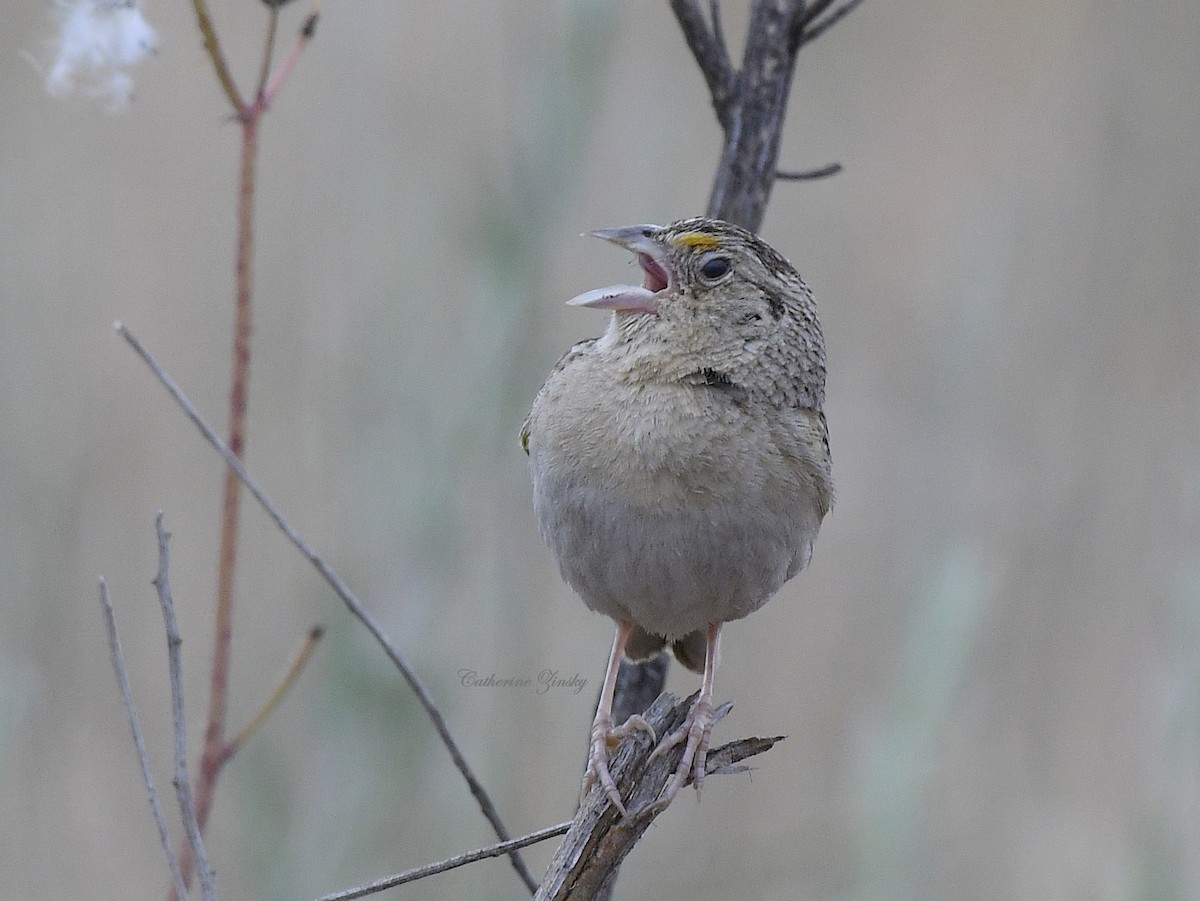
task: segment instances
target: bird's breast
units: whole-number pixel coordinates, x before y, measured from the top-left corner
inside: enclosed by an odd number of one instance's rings
[[[553,412],[538,423],[541,435],[534,450],[534,463],[571,472],[573,476],[598,488],[625,496],[630,503],[653,505],[705,496],[716,497],[738,495],[773,476],[771,470],[779,468],[778,477],[787,478],[782,459],[764,423],[713,389],[667,384],[614,385],[606,392],[580,392],[554,405]]]
[[[658,634],[683,635],[710,622],[740,618],[758,607],[806,562],[821,516],[793,461],[782,451],[771,424],[708,389],[682,385],[641,385],[602,392],[570,392],[536,414],[530,447],[535,507],[542,533],[566,579],[592,608],[617,618],[631,618]]]

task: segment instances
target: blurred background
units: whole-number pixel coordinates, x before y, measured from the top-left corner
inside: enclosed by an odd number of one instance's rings
[[[788,734],[751,775],[709,780],[701,807],[684,795],[629,857],[617,897],[803,899],[1179,899],[1200,897],[1200,108],[1200,7],[1191,0],[1068,0],[1026,8],[952,0],[871,1],[801,54],[780,162],[789,169],[842,162],[844,174],[815,184],[778,184],[762,231],[814,287],[828,341],[830,425],[838,496],[809,569],[758,614],[727,629],[717,695],[737,703],[715,738]],[[680,218],[704,210],[721,140],[705,88],[665,2],[357,3],[326,3],[318,32],[263,126],[248,462],[273,499],[348,581],[423,676],[514,835],[570,818],[612,627],[570,595],[538,538],[517,431],[541,380],[570,344],[604,329],[604,315],[562,306],[572,294],[628,277],[627,256],[578,234],[592,228]],[[42,83],[57,25],[49,2],[8,4],[0,48],[0,865],[5,898],[160,898],[169,884],[103,639],[95,579],[107,576],[159,785],[170,789],[170,738],[164,640],[153,588],[156,508],[172,533],[172,583],[182,625],[192,748],[199,748],[206,700],[221,472],[218,459],[109,325],[123,319],[223,431],[228,387],[237,137],[186,3],[145,0],[160,52],[135,70],[136,99],[119,115],[84,97],[49,98]],[[303,899],[490,843],[493,836],[404,683],[310,567],[248,500],[237,581],[231,729],[253,715],[313,623],[329,633],[291,696],[224,771],[207,842],[223,899]],[[492,860],[390,893],[397,898],[523,898],[507,861]],[[240,84],[254,81],[266,17],[261,4],[216,0],[213,17]],[[461,672],[536,680],[544,670],[587,680],[583,691],[467,687]],[[726,31],[740,49],[747,4],[726,2]],[[537,873],[550,858],[552,841],[526,852]],[[668,687],[689,694],[695,679],[675,669]],[[284,44],[306,10],[284,10]]]

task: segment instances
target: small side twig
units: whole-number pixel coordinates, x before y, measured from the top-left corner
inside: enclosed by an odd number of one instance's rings
[[[298,32],[287,54],[283,59],[273,76],[264,80],[258,96],[258,102],[264,109],[270,106],[291,74],[304,48],[314,35],[319,16],[315,9],[306,18]]]
[[[842,6],[835,10],[819,23],[815,21],[832,4],[833,0],[820,0],[808,9],[805,16],[799,26],[798,35],[795,39],[797,48],[813,41],[818,38],[856,8],[864,0],[849,0]]]
[[[324,627],[316,626],[311,629],[284,676],[258,711],[225,746],[224,755],[226,759],[233,756],[241,747],[258,729],[278,705],[293,686],[314,652],[324,633]]]
[[[415,868],[359,886],[322,896],[316,901],[348,901],[404,884],[415,881],[488,858],[500,856],[559,835],[566,834],[573,823],[566,822],[534,832],[524,836],[474,851],[465,853],[439,862]]]
[[[376,620],[340,577],[285,519],[231,449],[221,440],[170,376],[134,335],[119,321],[113,328],[139,356],[205,438],[209,442],[293,545],[305,556],[351,612],[365,627],[399,671],[425,710],[453,761],[498,837],[504,842],[511,839],[489,796],[467,763],[451,734],[439,709],[421,680],[390,640]],[[532,893],[538,886],[517,851],[509,854],[514,868]]]
[[[822,167],[809,170],[790,171],[786,170],[777,170],[775,174],[776,179],[785,180],[814,180],[821,179],[835,175],[841,172],[843,168],[840,163],[832,163]]]
[[[801,14],[797,17],[792,35],[792,40],[797,42],[801,32],[823,14],[837,0],[812,0],[806,3],[801,0]]]
[[[99,581],[99,591],[112,662],[122,700],[128,716],[138,758],[161,843],[171,874],[176,893],[182,901],[186,901],[187,896],[178,860],[172,847],[166,823],[153,778],[151,768],[129,682],[116,624],[114,612],[105,580],[101,577]]]
[[[182,643],[174,611],[169,582],[168,534],[163,524],[163,514],[161,510],[156,515],[159,555],[159,568],[153,583],[156,587],[166,631],[175,755],[175,773],[174,782],[185,830],[199,877],[203,901],[216,901],[213,874],[208,861],[196,815],[187,768],[186,723],[184,710],[180,650]]]

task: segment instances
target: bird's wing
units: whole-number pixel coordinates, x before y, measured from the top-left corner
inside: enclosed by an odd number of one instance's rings
[[[579,358],[590,350],[599,338],[592,338],[577,343],[560,358],[551,372],[547,379],[547,384]],[[519,443],[522,450],[528,455],[532,424],[533,410],[528,413],[519,432]],[[545,390],[545,383],[534,401],[533,407],[536,408],[538,401]]]
[[[796,441],[792,454],[813,489],[821,518],[827,514],[833,503],[834,495],[831,473],[831,459],[826,418],[822,410],[806,407],[798,407],[793,410],[792,426]]]
[[[794,475],[805,490],[814,506],[817,520],[811,533],[802,535],[786,576],[789,580],[808,564],[819,524],[833,504],[833,490],[827,426],[824,413],[818,408],[798,406],[789,409],[785,434],[780,448],[790,461]]]

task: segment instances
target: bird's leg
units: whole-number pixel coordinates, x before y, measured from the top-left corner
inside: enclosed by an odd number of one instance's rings
[[[597,711],[592,728],[588,763],[581,791],[581,801],[598,779],[608,797],[624,817],[628,815],[608,767],[608,755],[610,750],[620,740],[636,729],[647,731],[652,739],[656,740],[654,730],[640,714],[633,714],[622,726],[614,728],[612,721],[612,707],[616,681],[624,649],[634,627],[633,621],[623,620],[618,623],[613,645],[599,699]]]
[[[651,755],[651,760],[686,740],[685,750],[676,771],[666,786],[662,795],[654,804],[660,809],[666,807],[686,782],[690,773],[699,798],[705,774],[706,757],[712,729],[716,720],[713,704],[713,689],[715,672],[718,662],[721,623],[708,625],[705,659],[705,665],[700,693],[681,726],[662,741]]]

